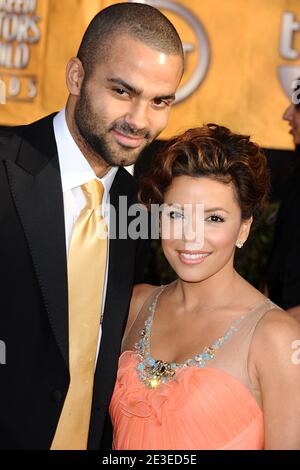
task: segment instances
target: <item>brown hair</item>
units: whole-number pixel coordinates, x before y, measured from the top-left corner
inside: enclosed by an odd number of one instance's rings
[[[233,183],[237,199],[240,206],[243,221],[251,217],[256,220],[262,212],[269,192],[270,180],[266,157],[258,145],[250,141],[250,137],[233,133],[225,127],[214,124],[208,124],[200,128],[191,129],[169,141],[165,147],[155,158],[149,173],[141,179],[141,188],[139,194],[139,200],[149,208],[150,204],[162,204],[164,200],[164,194],[175,177],[184,175],[194,177],[205,176],[226,183]]]

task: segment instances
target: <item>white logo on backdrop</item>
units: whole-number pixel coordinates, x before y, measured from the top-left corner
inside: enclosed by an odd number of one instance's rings
[[[187,62],[188,58],[188,54],[193,52],[196,50],[200,51],[197,65],[191,77],[178,91],[176,97],[176,104],[186,99],[196,90],[197,90],[203,81],[208,71],[210,58],[210,47],[207,35],[203,26],[197,17],[189,10],[180,4],[167,0],[129,0],[129,2],[147,4],[159,9],[163,9],[168,10],[176,14],[186,21],[193,30],[197,40],[197,44],[187,43],[183,43],[186,59]]]
[[[282,58],[288,60],[293,61],[298,60],[300,55],[298,51],[294,48],[294,44],[295,34],[300,31],[300,22],[296,20],[296,15],[291,12],[284,12],[282,16],[281,31],[279,51]],[[291,99],[292,87],[292,82],[296,79],[300,77],[300,65],[280,65],[278,69],[279,79],[282,87],[287,96]]]

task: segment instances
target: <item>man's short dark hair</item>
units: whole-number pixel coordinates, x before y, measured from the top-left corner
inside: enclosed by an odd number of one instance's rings
[[[87,29],[82,40],[77,56],[83,64],[86,76],[90,75],[95,65],[98,64],[109,55],[113,40],[118,36],[123,35],[128,35],[134,39],[139,40],[152,48],[160,51],[169,55],[183,55],[182,43],[178,34],[175,28],[169,20],[157,9],[149,5],[138,3],[118,3],[106,8],[98,13],[93,19]]]

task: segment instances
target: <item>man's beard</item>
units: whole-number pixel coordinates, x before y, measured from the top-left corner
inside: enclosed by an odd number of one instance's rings
[[[117,121],[112,124],[106,129],[104,122],[92,110],[87,92],[83,85],[79,99],[76,105],[74,115],[75,123],[80,134],[83,139],[96,154],[111,166],[128,166],[134,164],[145,147],[151,143],[154,138],[148,130],[144,129],[143,130],[133,129],[128,123]],[[135,137],[143,137],[146,143],[135,149],[118,145],[118,149],[114,149],[111,140],[113,138],[110,133],[114,129],[128,136]]]

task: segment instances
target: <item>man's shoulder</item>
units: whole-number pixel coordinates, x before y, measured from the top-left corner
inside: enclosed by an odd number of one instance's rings
[[[52,126],[53,119],[57,113],[52,113],[52,114],[45,116],[38,120],[32,122],[28,124],[24,124],[13,126],[4,125],[0,125],[0,136],[8,137],[15,134],[20,135],[24,135],[38,129],[45,128]]]
[[[53,119],[56,113],[54,113],[30,124],[14,126],[0,126],[0,159],[7,159],[14,160],[22,141],[25,140],[31,145],[35,146],[37,142],[41,142],[44,146],[48,147],[53,144],[54,138],[53,123]]]
[[[7,141],[10,141],[14,133],[14,132],[12,127],[4,126],[0,126],[0,143],[3,143]]]
[[[0,160],[7,159],[14,159],[20,146],[20,140],[21,142],[20,136],[15,131],[13,127],[4,126],[0,126]]]

